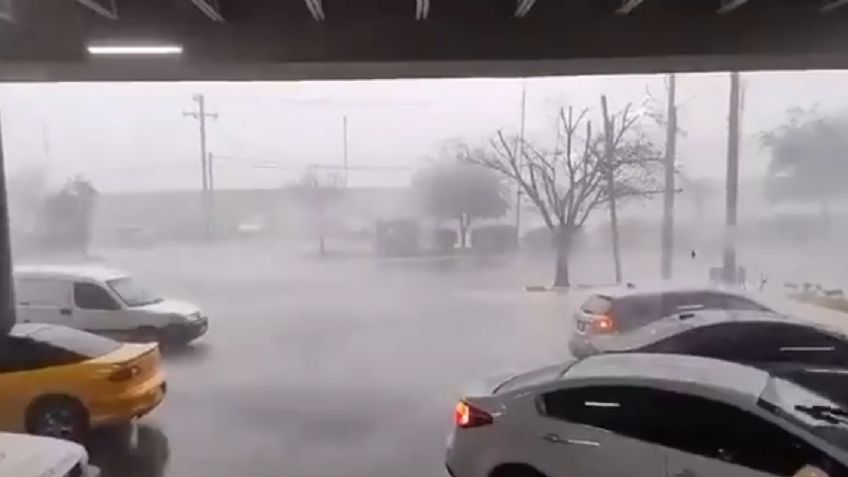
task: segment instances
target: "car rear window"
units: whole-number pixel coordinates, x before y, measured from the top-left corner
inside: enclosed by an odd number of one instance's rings
[[[657,320],[663,317],[662,308],[662,297],[658,294],[644,294],[624,297],[615,300],[612,311],[617,327],[620,331],[625,331],[634,329]]]
[[[121,344],[115,340],[70,328],[54,326],[50,326],[39,330],[29,335],[29,338],[69,351],[88,358],[96,358],[112,352],[120,348]]]
[[[581,306],[581,310],[587,313],[599,315],[607,313],[611,307],[611,300],[607,297],[599,295],[591,295]]]

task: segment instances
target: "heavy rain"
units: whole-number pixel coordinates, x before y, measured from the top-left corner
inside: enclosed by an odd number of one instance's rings
[[[127,340],[136,331],[159,340],[167,388],[161,403],[131,424],[93,429],[84,444],[104,477],[269,476],[443,476],[446,441],[456,403],[468,383],[570,359],[575,310],[600,287],[706,286],[724,281],[780,312],[845,330],[845,261],[842,253],[848,234],[848,209],[845,195],[848,100],[841,71],[742,73],[735,96],[728,73],[494,79],[247,83],[53,84],[0,86],[14,262],[18,270],[18,323],[47,321]],[[193,305],[209,322],[182,343],[170,343],[138,315],[105,315],[108,307],[49,315],[35,303],[47,293],[20,284],[48,270],[117,270],[134,281],[121,289],[108,278],[115,299],[144,308],[173,299]],[[737,143],[738,179],[728,181],[728,141]],[[674,143],[672,183],[664,174],[670,140]],[[736,224],[728,224],[728,187],[731,195]]]

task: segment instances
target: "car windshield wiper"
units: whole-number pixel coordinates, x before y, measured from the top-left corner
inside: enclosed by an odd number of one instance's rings
[[[794,409],[816,419],[832,424],[839,424],[848,426],[848,410],[835,407],[818,405],[808,406],[796,405]]]

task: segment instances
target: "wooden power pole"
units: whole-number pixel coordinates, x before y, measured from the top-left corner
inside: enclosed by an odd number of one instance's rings
[[[210,176],[211,172],[208,161],[207,148],[207,141],[206,122],[207,118],[217,119],[218,115],[215,113],[206,113],[205,95],[201,94],[194,94],[193,99],[197,104],[197,111],[187,111],[182,114],[186,117],[191,117],[198,120],[199,126],[200,151],[201,163],[202,193],[201,197],[202,203],[204,225],[207,236],[212,234],[211,226],[210,193]]]

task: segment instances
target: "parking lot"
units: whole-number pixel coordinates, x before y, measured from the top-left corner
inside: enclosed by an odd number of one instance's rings
[[[260,242],[192,246],[172,246],[133,250],[95,250],[95,254],[107,263],[133,273],[163,295],[196,302],[210,315],[210,332],[188,348],[168,351],[164,356],[170,390],[162,406],[141,421],[130,440],[99,434],[89,445],[94,461],[103,468],[105,477],[138,477],[229,476],[243,471],[252,476],[366,476],[383,475],[424,476],[443,475],[444,440],[452,423],[452,410],[464,384],[496,374],[529,368],[567,358],[566,343],[571,329],[570,317],[580,292],[525,292],[527,284],[545,284],[550,271],[546,262],[513,258],[413,259],[379,260],[367,254],[321,259],[304,250]],[[779,300],[769,304],[787,312],[841,327],[840,315]],[[608,268],[605,257],[577,257],[581,274],[600,282]],[[653,264],[651,257],[631,257],[631,270],[647,274]]]
[[[252,476],[362,476],[385,475],[421,476],[442,475],[444,439],[452,423],[452,409],[464,383],[493,374],[531,367],[564,358],[568,327],[553,303],[563,297],[552,293],[527,293],[522,287],[529,274],[511,260],[420,261],[416,260],[380,261],[368,257],[322,259],[255,244],[101,252],[103,259],[134,273],[164,294],[197,302],[210,314],[211,331],[191,347],[165,354],[165,364],[169,377],[169,393],[162,407],[140,421],[136,437],[126,446],[101,436],[92,443],[90,451],[107,476],[228,476],[247,471]]]

